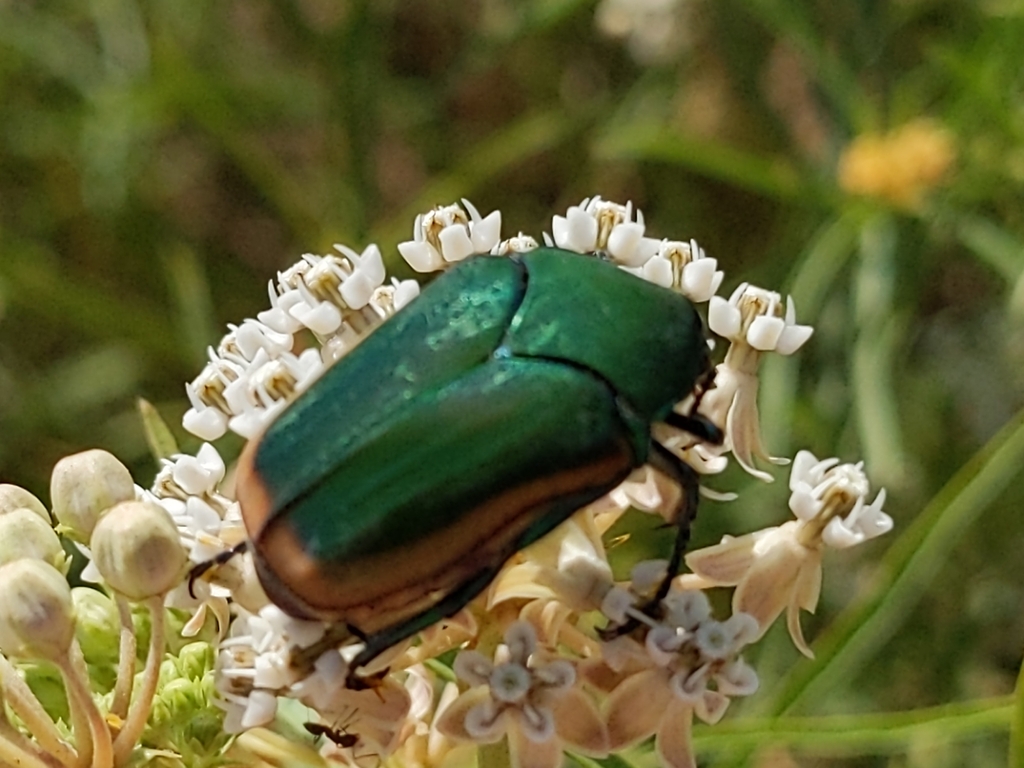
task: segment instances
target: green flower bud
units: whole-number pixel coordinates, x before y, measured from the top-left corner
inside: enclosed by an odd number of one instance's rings
[[[0,515],[11,511],[24,508],[30,509],[49,525],[51,521],[50,515],[40,500],[23,488],[9,484],[0,484]]]
[[[52,566],[40,560],[25,558],[0,566],[0,652],[12,657],[54,660],[65,657],[74,636],[75,621],[70,588],[64,576]]]
[[[21,508],[0,515],[0,565],[23,558],[30,558],[45,561],[63,573],[67,573],[67,560],[58,536],[49,523],[40,518],[37,512],[29,508]]]
[[[159,504],[143,501],[125,501],[108,510],[96,524],[91,537],[91,549],[94,563],[106,582],[114,589],[130,599],[139,600],[166,593],[181,581],[187,562],[187,555],[181,543],[179,534],[169,514]]]
[[[84,544],[89,541],[96,522],[104,511],[123,501],[133,500],[135,496],[135,487],[128,469],[110,453],[96,448],[63,458],[55,465],[51,479],[51,499],[54,514],[60,524],[59,531]]]
[[[90,663],[113,665],[117,664],[119,653],[118,641],[120,630],[120,623],[117,609],[110,597],[94,588],[84,587],[73,587],[72,596],[77,624],[76,634],[85,656]]]

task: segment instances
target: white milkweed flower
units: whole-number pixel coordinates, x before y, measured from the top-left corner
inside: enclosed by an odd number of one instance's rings
[[[706,256],[704,251],[692,238],[689,242],[662,240],[657,253],[642,266],[641,275],[650,282],[675,290],[696,303],[702,303],[710,301],[717,291],[725,274],[717,268],[717,260]]]
[[[865,502],[871,485],[863,471],[863,462],[840,464],[838,457],[819,461],[810,451],[802,450],[795,457],[789,486],[791,491],[789,506],[798,519],[812,526],[805,538],[819,535],[824,544],[837,549],[850,547],[890,531],[894,522],[882,509],[886,495],[885,489],[880,489],[871,505]]]
[[[757,374],[763,351],[775,351],[785,355],[793,354],[814,333],[811,326],[795,324],[795,304],[790,297],[784,304],[779,294],[742,283],[727,301],[715,295],[710,299],[708,319],[711,330],[731,342],[725,358],[716,369],[715,386],[704,394],[698,410],[715,424],[725,424],[725,439],[720,451],[731,451],[745,471],[763,480],[771,482],[772,476],[754,467],[755,456],[780,465],[788,462],[770,456],[762,442],[757,404],[758,381]]]
[[[711,298],[708,317],[710,327],[717,334],[735,343],[743,343],[757,351],[775,351],[784,355],[794,354],[813,334],[813,327],[795,324],[796,307],[790,296],[784,304],[778,293],[742,283],[734,291],[728,300],[717,297]]]
[[[448,264],[460,261],[471,255],[490,252],[500,241],[501,212],[496,210],[482,218],[476,208],[464,198],[461,205],[455,204],[435,208],[427,213],[418,215],[415,221],[413,240],[399,243],[398,250],[412,268],[419,272],[430,272],[444,269]]]
[[[629,268],[641,267],[658,253],[659,240],[644,236],[645,226],[642,212],[634,209],[631,202],[624,205],[603,200],[598,196],[584,200],[577,206],[571,206],[565,216],[553,216],[552,228],[554,244],[561,248],[581,253],[606,252],[616,263]]]
[[[217,349],[217,356],[223,359],[231,360],[242,365],[252,362],[260,351],[273,358],[289,351],[293,344],[293,338],[291,334],[276,331],[257,320],[247,319],[240,325],[228,324],[229,331],[222,339]]]
[[[287,353],[276,358],[270,358],[260,351],[245,374],[228,385],[224,392],[224,398],[230,406],[232,416],[229,421],[229,428],[246,439],[251,439],[260,433],[291,401],[317,378],[325,367],[319,351],[313,348],[304,350],[300,357]]]
[[[814,656],[803,637],[799,622],[799,610],[814,612],[820,595],[822,553],[825,546],[845,548],[892,530],[892,519],[880,509],[886,497],[883,488],[870,505],[865,502],[871,488],[860,464],[839,464],[837,459],[818,461],[809,451],[800,451],[795,458],[790,482],[791,496],[789,504],[797,518],[779,526],[736,537],[726,536],[719,544],[689,553],[685,561],[694,574],[678,577],[677,583],[692,588],[734,585],[733,610],[750,614],[758,622],[760,638],[785,608],[790,635],[798,649],[809,657]]]
[[[520,233],[516,236],[502,241],[492,248],[491,253],[494,255],[508,255],[512,253],[524,253],[538,248],[538,242],[531,236]]]
[[[210,361],[193,381],[186,384],[186,392],[192,407],[184,414],[182,422],[185,429],[203,440],[215,440],[223,436],[227,431],[229,419],[232,415],[230,407],[224,397],[224,390],[244,373],[244,368],[236,363],[219,358],[211,347],[209,348]]]
[[[326,337],[347,331],[361,337],[380,322],[380,318],[368,305],[375,290],[383,284],[386,276],[381,254],[377,245],[370,245],[360,254],[344,245],[336,244],[335,248],[341,253],[341,257],[332,254],[320,257],[307,254],[304,258],[310,267],[294,276],[294,288],[300,296],[300,300],[289,299],[288,314],[319,336]]]

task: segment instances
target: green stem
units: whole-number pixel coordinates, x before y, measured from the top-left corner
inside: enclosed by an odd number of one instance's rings
[[[87,668],[81,648],[76,640],[73,640],[66,657],[54,660],[62,674],[66,688],[79,756],[79,765],[83,764],[92,768],[113,768],[113,757],[110,733],[105,720],[92,697]]]
[[[15,714],[21,719],[25,726],[44,750],[65,765],[74,766],[78,760],[78,754],[66,743],[38,699],[15,668],[4,656],[0,655],[0,687],[3,691],[4,700]]]
[[[1010,738],[1008,766],[1012,768],[1024,768],[1024,664],[1018,674],[1015,691],[1012,718],[1010,724]]]
[[[136,640],[130,607],[126,599],[120,595],[114,595],[114,601],[118,610],[121,627],[118,672],[111,705],[110,712],[123,720],[127,714],[134,680],[136,649]]]
[[[125,764],[139,739],[145,726],[151,709],[159,678],[160,667],[163,660],[165,641],[165,623],[164,594],[147,598],[145,603],[151,617],[150,641],[141,685],[122,729],[114,742],[114,753],[117,766]]]

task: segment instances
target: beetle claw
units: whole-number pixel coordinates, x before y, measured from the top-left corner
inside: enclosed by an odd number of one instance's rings
[[[194,589],[194,584],[196,580],[200,578],[209,571],[226,563],[246,550],[248,545],[248,541],[242,541],[231,548],[223,551],[214,557],[200,563],[192,567],[188,574],[188,591],[191,598],[197,599]]]

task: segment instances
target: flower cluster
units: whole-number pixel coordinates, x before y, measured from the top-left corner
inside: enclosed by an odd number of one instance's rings
[[[679,768],[695,766],[690,736],[693,717],[713,725],[733,700],[756,692],[758,676],[741,655],[785,611],[795,646],[810,654],[798,622],[800,610],[815,610],[825,547],[848,547],[890,530],[882,491],[872,500],[863,467],[797,453],[790,480],[792,521],[687,554],[688,573],[676,576],[662,560],[637,563],[628,582],[616,581],[607,556],[608,532],[629,508],[664,514],[673,523],[685,491],[653,467],[640,468],[608,495],[584,507],[552,533],[512,556],[486,589],[460,611],[369,660],[360,654],[369,640],[355,626],[294,619],[269,599],[245,544],[249,532],[218,450],[205,441],[198,452],[165,458],[150,490],[139,489],[116,459],[98,450],[67,458],[54,471],[52,502],[56,533],[46,507],[21,489],[0,486],[0,588],[0,691],[27,730],[0,727],[0,761],[34,766],[121,766],[152,749],[184,765],[210,758],[196,753],[195,733],[179,727],[176,739],[154,739],[154,725],[182,710],[170,692],[185,692],[216,724],[214,731],[239,734],[224,759],[321,760],[353,765],[441,766],[459,764],[477,753],[480,764],[558,768],[564,749],[601,757],[653,736],[663,764]],[[714,376],[674,409],[684,419],[653,426],[656,440],[702,475],[722,471],[731,456],[756,478],[773,479],[754,460],[780,463],[762,444],[757,411],[757,372],[764,353],[795,354],[813,330],[796,322],[793,300],[743,283],[728,300],[717,296],[724,274],[694,241],[650,238],[640,210],[593,197],[555,217],[540,243],[594,256],[706,307],[707,325],[729,344]],[[191,404],[183,425],[203,441],[215,440],[229,430],[252,439],[319,376],[417,296],[418,283],[388,279],[381,252],[374,244],[359,252],[339,244],[334,255],[304,257],[269,285],[269,308],[231,329],[187,391]],[[480,253],[507,258],[540,246],[529,234],[502,239],[500,211],[483,217],[467,200],[417,216],[412,238],[397,249],[417,272],[440,271]],[[108,689],[90,688],[80,626],[105,601],[119,649]],[[14,670],[20,659],[46,659],[61,671],[67,692],[69,729],[62,732]],[[69,588],[60,532],[89,560],[83,576],[99,588]],[[144,670],[136,677],[133,605],[143,607],[150,628]],[[705,591],[733,589],[732,616],[715,618]],[[192,641],[169,658],[167,620],[185,615],[179,634]],[[702,420],[718,426],[724,439],[705,442],[682,427]],[[201,670],[179,659],[205,647]],[[215,686],[215,708],[202,694]],[[226,746],[211,737],[210,750]]]
[[[8,707],[0,717],[0,761],[37,768],[120,767],[169,748],[167,765],[184,765],[215,758],[228,744],[219,723],[196,717],[197,710],[213,706],[213,656],[208,637],[183,645],[180,621],[164,607],[169,594],[181,585],[189,562],[176,524],[149,492],[135,485],[127,469],[111,454],[95,449],[61,459],[52,473],[50,511],[35,496],[16,486],[0,485],[0,691]],[[89,559],[83,578],[96,582],[94,587],[70,585],[67,575],[70,564],[57,532]],[[58,669],[64,692],[34,684],[42,661]],[[136,671],[138,638],[148,636],[142,671]],[[16,728],[10,714],[15,714],[25,731]]]

